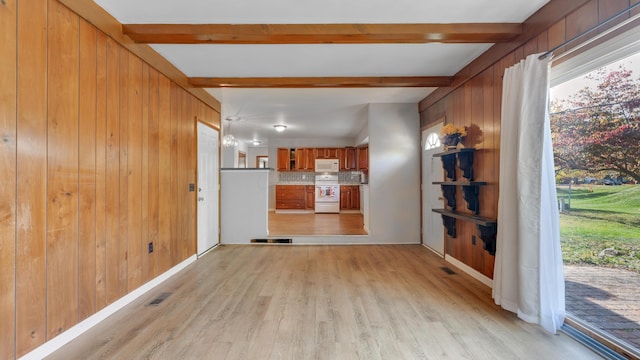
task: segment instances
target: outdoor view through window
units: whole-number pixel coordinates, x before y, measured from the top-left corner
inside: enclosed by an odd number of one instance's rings
[[[640,351],[640,184],[640,85],[640,53],[551,88],[550,117],[554,151],[562,249],[566,281],[566,309],[570,317],[594,329],[624,346]]]

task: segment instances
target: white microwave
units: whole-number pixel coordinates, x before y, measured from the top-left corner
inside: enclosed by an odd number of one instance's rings
[[[318,172],[339,172],[339,160],[337,159],[316,159],[315,162],[315,171]]]

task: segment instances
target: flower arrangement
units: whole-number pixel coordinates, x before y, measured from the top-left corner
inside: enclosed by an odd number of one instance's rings
[[[446,124],[441,130],[441,140],[444,145],[448,147],[455,147],[463,139],[467,136],[467,127],[462,127],[456,126],[452,124]]]

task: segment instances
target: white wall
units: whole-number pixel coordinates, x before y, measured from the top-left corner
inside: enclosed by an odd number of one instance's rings
[[[356,146],[368,143],[369,139],[369,128],[368,124],[369,112],[369,108],[368,106],[364,108],[359,112],[358,116],[361,117],[365,118],[365,121],[363,121],[364,126],[363,127],[358,134],[355,139],[355,143],[354,145]]]
[[[374,243],[420,243],[420,138],[418,104],[369,104],[369,187],[370,211],[369,215],[370,241]]]
[[[238,168],[238,163],[239,151],[247,153],[248,146],[245,144],[241,144],[235,147],[225,148],[227,147],[222,146],[222,157],[221,168]],[[247,162],[249,166],[250,160],[247,154]]]
[[[260,146],[258,147],[248,147],[247,152],[247,168],[256,168],[256,156],[269,156],[268,147],[264,146]],[[275,166],[274,159],[269,158],[269,167],[274,168]]]

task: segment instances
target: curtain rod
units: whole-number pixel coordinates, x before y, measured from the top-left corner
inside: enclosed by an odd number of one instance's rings
[[[592,27],[554,47],[540,56],[539,59],[541,60],[549,56],[556,50],[572,42],[588,33],[601,27],[611,22],[620,16],[640,6],[640,1],[639,3],[634,4],[610,17],[603,22]],[[633,21],[640,18],[640,12],[626,20],[612,27],[592,38],[561,54],[561,56],[567,55],[612,32]]]

